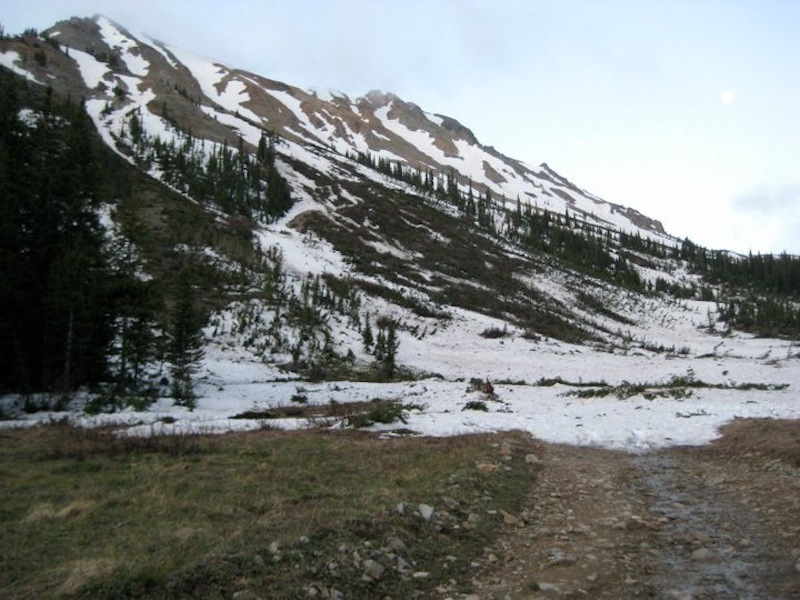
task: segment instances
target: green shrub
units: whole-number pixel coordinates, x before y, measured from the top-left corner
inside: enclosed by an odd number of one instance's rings
[[[509,333],[508,332],[507,326],[504,325],[502,329],[498,327],[490,327],[484,330],[480,333],[481,337],[489,339],[495,339],[508,337]]]
[[[407,423],[406,407],[400,403],[394,402],[381,402],[366,412],[350,415],[346,420],[346,424],[351,427],[358,428],[363,428],[368,427],[376,423],[387,424],[396,422]],[[416,404],[413,408],[417,408]]]
[[[479,411],[488,412],[488,408],[485,402],[481,400],[473,400],[467,402],[462,410],[472,410]]]

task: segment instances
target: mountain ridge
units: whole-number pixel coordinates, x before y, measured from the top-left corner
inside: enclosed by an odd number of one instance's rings
[[[187,259],[204,276],[194,277],[210,324],[209,343],[240,347],[251,358],[315,372],[347,355],[363,366],[372,362],[377,351],[372,344],[358,342],[367,323],[396,324],[405,365],[453,374],[453,330],[470,339],[512,339],[539,352],[635,352],[671,356],[693,351],[683,343],[690,331],[703,330],[700,353],[707,354],[736,327],[769,335],[794,335],[800,321],[796,301],[800,269],[791,257],[736,257],[669,236],[658,221],[588,193],[544,163],[534,168],[480,143],[471,130],[455,118],[432,113],[389,92],[373,90],[355,99],[336,91],[305,90],[133,34],[105,18],[64,20],[43,33],[1,40],[0,63],[46,95],[80,98],[105,148],[137,173],[130,187],[107,181],[104,214],[149,261],[150,275],[168,287],[175,263]],[[444,363],[432,367],[419,358],[434,348]]]
[[[44,32],[45,36],[76,46],[83,44],[88,50],[122,56],[121,72],[142,78],[138,84],[162,93],[164,83],[199,103],[205,114],[199,117],[195,110],[189,120],[195,129],[204,120],[224,118],[226,123],[255,148],[257,138],[251,127],[264,127],[289,140],[331,147],[340,153],[370,152],[387,159],[400,161],[413,168],[456,172],[460,186],[486,187],[510,203],[521,197],[523,202],[540,203],[556,214],[572,209],[574,215],[600,225],[614,225],[669,241],[661,223],[632,209],[604,201],[575,186],[548,167],[537,170],[479,143],[470,129],[451,117],[426,112],[412,102],[405,102],[393,93],[374,90],[352,100],[347,94],[332,93],[321,99],[321,92],[301,89],[163,44],[138,38],[105,17],[99,16],[91,20],[72,19],[58,24]],[[186,128],[180,109],[173,117]],[[112,81],[118,77],[111,72],[103,76]],[[551,184],[556,186],[559,195],[554,197]],[[139,58],[148,62],[149,67],[138,63]],[[219,142],[224,134],[216,132],[215,136]],[[605,214],[618,216],[609,221]]]

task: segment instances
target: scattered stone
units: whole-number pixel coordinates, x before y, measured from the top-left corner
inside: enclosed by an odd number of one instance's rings
[[[541,582],[537,582],[537,586],[539,591],[543,591],[560,592],[560,589],[558,585],[551,583]]]
[[[432,506],[425,504],[419,504],[418,508],[420,516],[425,520],[428,521],[432,518],[435,510]]]
[[[269,549],[270,554],[275,555],[279,554],[280,550],[280,546],[279,542],[275,541],[274,541],[272,542],[271,542],[268,549]]]
[[[258,554],[256,554],[253,559],[253,562],[256,568],[261,569],[263,569],[266,565],[266,564],[262,556]]]
[[[425,579],[429,578],[430,574],[429,572],[422,571],[418,571],[413,573],[412,578],[420,580],[421,579]]]
[[[700,562],[712,562],[718,559],[717,554],[713,551],[707,548],[703,547],[696,550],[692,552],[691,557],[693,561]]]
[[[700,544],[706,544],[711,541],[711,536],[708,532],[704,531],[700,531],[695,534],[695,540]]]
[[[505,455],[511,455],[512,453],[512,448],[509,442],[503,442],[500,446],[500,454]]]
[[[402,552],[407,549],[406,545],[403,540],[396,536],[391,536],[386,542],[386,549],[391,552]]]
[[[261,600],[260,596],[250,590],[243,590],[241,591],[233,592],[232,596],[233,600]]]
[[[363,573],[368,578],[373,581],[377,581],[381,579],[386,569],[379,563],[371,559],[367,559],[362,563]]]
[[[404,573],[410,570],[412,566],[410,563],[403,558],[399,556],[396,557],[397,565],[397,570],[402,573]]]
[[[528,464],[539,464],[542,462],[540,458],[540,457],[535,454],[527,454],[525,457],[525,462]]]
[[[576,563],[576,558],[568,554],[560,549],[555,549],[550,552],[549,557],[549,563],[551,566],[564,565],[568,565]]]
[[[568,533],[574,534],[589,535],[593,532],[588,525],[581,523],[577,523],[568,528]]]
[[[399,502],[401,503],[398,503],[395,510],[397,514],[401,516],[405,514],[406,507],[404,502]]]

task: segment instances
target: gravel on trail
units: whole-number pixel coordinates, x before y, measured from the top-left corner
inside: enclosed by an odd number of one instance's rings
[[[800,598],[800,469],[753,452],[733,453],[712,446],[668,449],[638,454],[581,447],[543,444],[540,459],[543,467],[525,510],[507,521],[504,535],[475,565],[471,594],[450,597],[474,600],[560,598],[654,598],[672,600],[769,599]]]

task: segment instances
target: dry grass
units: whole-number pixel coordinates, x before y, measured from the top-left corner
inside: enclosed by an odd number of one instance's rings
[[[120,561],[106,558],[98,558],[94,559],[77,560],[60,567],[57,572],[52,574],[53,578],[62,581],[55,593],[56,596],[70,596],[75,594],[85,585],[93,580],[111,575],[115,568],[119,567]]]
[[[306,404],[295,404],[267,409],[246,411],[231,418],[237,419],[280,419],[284,418],[331,419],[345,419],[356,415],[365,414],[377,407],[394,405],[394,402],[380,399],[375,399],[370,401],[350,402],[342,403],[333,401],[327,404],[312,405]]]
[[[83,459],[97,455],[122,456],[138,453],[160,453],[174,455],[198,454],[211,450],[219,437],[196,431],[181,431],[166,435],[130,436],[116,426],[95,427],[91,428],[73,426],[64,420],[50,425],[42,435],[43,444],[40,449],[45,453],[47,458],[74,458]]]
[[[714,442],[714,446],[722,450],[733,454],[744,455],[750,453],[758,454],[769,459],[778,459],[794,467],[800,468],[800,420],[758,419],[737,419],[724,426],[721,430],[723,436],[718,440]]]
[[[290,433],[267,430],[207,438],[131,442],[119,441],[107,431],[85,431],[61,424],[0,433],[0,528],[3,537],[0,553],[0,598],[90,597],[95,598],[224,597],[241,588],[269,598],[292,598],[310,585],[335,586],[349,597],[408,597],[416,590],[426,591],[460,574],[458,566],[444,569],[446,555],[456,555],[467,579],[469,564],[500,531],[489,517],[474,531],[455,527],[472,512],[517,511],[535,479],[523,458],[533,442],[524,434],[480,435],[443,439],[413,438],[378,439],[373,435],[351,431]],[[341,547],[379,548],[391,534],[400,536],[410,548],[404,557],[432,573],[428,580],[417,581],[390,570],[380,583],[366,584],[350,556],[342,557]],[[398,503],[429,504],[450,515],[446,521],[427,523],[412,513],[400,515],[394,510]],[[501,462],[499,445],[514,448],[504,463],[511,468],[485,474],[476,470],[475,463]],[[274,542],[282,548],[277,559],[269,549]],[[335,574],[326,570],[331,561],[341,565]]]

